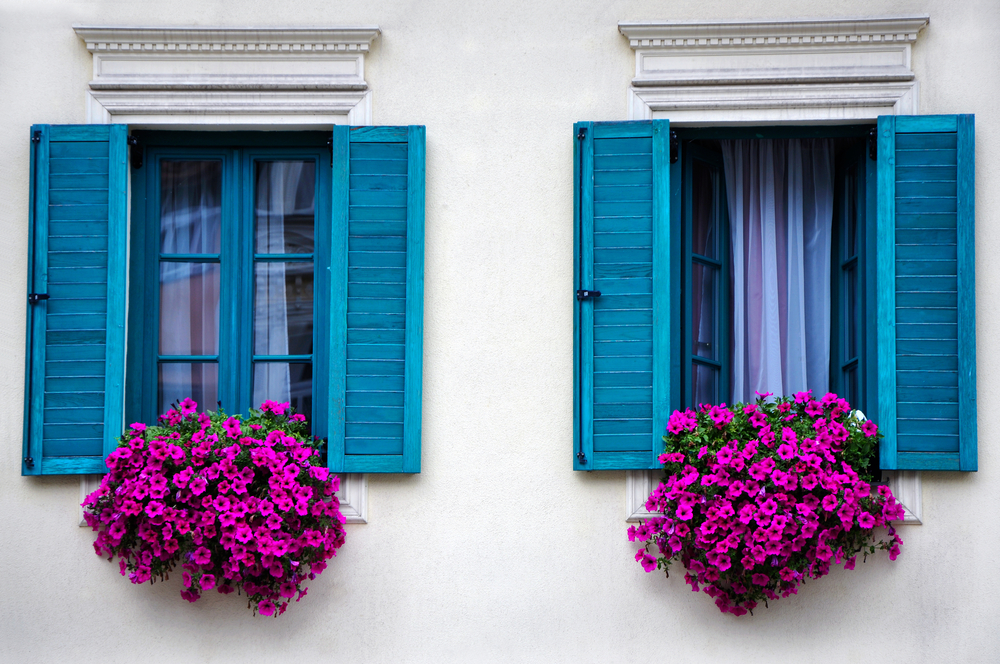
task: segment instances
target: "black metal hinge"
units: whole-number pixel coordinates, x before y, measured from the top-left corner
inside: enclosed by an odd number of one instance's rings
[[[34,462],[33,457],[29,456],[23,459],[25,466],[30,469],[34,467]]]
[[[869,158],[874,161],[877,161],[877,157],[878,135],[877,128],[873,128],[869,130],[868,141],[868,150]]]
[[[130,147],[130,164],[132,168],[137,170],[142,168],[143,164],[143,148],[136,136],[129,136],[126,141]]]
[[[576,290],[576,299],[579,301],[596,298],[601,296],[601,292],[594,290]]]
[[[50,299],[50,295],[45,293],[28,293],[28,300],[29,304],[33,305],[37,305],[41,301]]]
[[[586,136],[586,128],[581,127],[578,131],[577,136],[576,135],[577,140],[584,140]]]
[[[670,132],[670,163],[676,163],[679,158],[679,139],[676,131],[672,130]]]
[[[32,134],[31,141],[35,143],[37,143],[41,141],[41,130],[35,130]]]

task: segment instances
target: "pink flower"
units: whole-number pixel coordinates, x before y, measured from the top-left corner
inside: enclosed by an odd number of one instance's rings
[[[866,512],[862,512],[858,517],[858,523],[862,528],[869,529],[875,527],[875,519],[870,513]]]
[[[788,460],[793,459],[796,453],[795,448],[791,445],[786,443],[778,446],[777,451],[778,456],[783,460]]]
[[[274,614],[275,610],[275,606],[273,602],[269,600],[264,600],[259,603],[257,608],[259,613],[263,616],[270,616]]]
[[[150,501],[147,505],[145,510],[147,515],[152,518],[157,516],[163,513],[164,508],[164,504],[160,502],[156,501]]]
[[[753,574],[751,579],[753,584],[762,586],[766,586],[770,580],[768,576],[764,574],[757,573]]]
[[[878,431],[878,428],[876,424],[870,420],[865,420],[862,425],[862,429],[866,437],[871,437],[875,436]]]
[[[214,588],[216,584],[216,580],[214,574],[203,574],[199,579],[202,590],[210,590]]]
[[[693,515],[693,510],[689,504],[681,503],[677,508],[675,514],[676,517],[684,521],[691,519]]]
[[[822,500],[821,504],[824,510],[829,512],[835,510],[839,503],[837,496],[832,494],[827,494]]]
[[[773,498],[768,497],[760,506],[760,512],[766,515],[773,515],[777,510],[777,504]]]

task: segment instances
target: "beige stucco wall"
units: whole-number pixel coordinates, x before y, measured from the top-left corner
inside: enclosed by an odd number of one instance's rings
[[[562,0],[540,2],[256,0],[91,1],[5,0],[0,4],[0,152],[5,158],[0,190],[0,378],[0,646],[0,662],[253,661],[405,662],[496,661],[540,662],[709,661],[828,662],[842,660],[996,662],[1000,645],[1000,435],[990,423],[997,414],[991,395],[1000,393],[1000,239],[1000,95],[1000,5],[994,0],[852,0],[835,3],[795,0],[675,0],[670,3]],[[924,525],[903,527],[904,553],[894,564],[879,555],[853,572],[836,571],[790,598],[740,619],[720,614],[706,595],[691,593],[678,577],[642,573],[624,532],[624,472],[572,472],[572,123],[577,120],[623,120],[634,55],[617,29],[618,21],[923,14],[932,18],[912,51],[923,113],[975,113],[977,129],[977,261],[979,473],[924,473]],[[79,480],[20,477],[28,179],[29,124],[83,122],[92,59],[70,27],[74,25],[379,25],[383,33],[365,62],[377,123],[427,125],[427,197],[423,469],[421,475],[370,477],[369,524],[348,526],[347,544],[303,600],[278,620],[253,618],[239,597],[210,594],[193,606],[178,598],[179,582],[134,587],[91,551],[91,531],[78,527]]]

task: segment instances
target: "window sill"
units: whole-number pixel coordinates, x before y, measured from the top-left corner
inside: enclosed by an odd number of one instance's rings
[[[904,506],[905,517],[896,524],[917,525],[922,524],[922,493],[921,476],[919,471],[883,471],[883,476],[888,482],[898,502]],[[658,482],[660,471],[626,471],[626,522],[634,523],[657,515],[646,510],[644,504],[649,495]]]
[[[341,474],[341,489],[337,493],[340,503],[340,510],[348,524],[355,523],[367,523],[368,513],[367,507],[368,489],[367,475],[355,474]],[[91,493],[99,488],[101,475],[83,475],[80,481],[80,504]],[[79,524],[82,528],[87,525],[83,517],[83,509],[81,505],[79,515]]]

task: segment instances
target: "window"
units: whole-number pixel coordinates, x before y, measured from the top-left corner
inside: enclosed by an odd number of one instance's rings
[[[684,353],[682,406],[752,400],[756,391],[789,394],[811,388],[816,394],[835,391],[866,412],[863,376],[867,358],[864,337],[866,210],[865,183],[865,140],[871,128],[863,125],[832,128],[760,128],[678,130],[682,182],[680,206],[682,269],[680,291],[684,306],[681,342]]]
[[[191,395],[202,409],[216,409],[218,403],[229,412],[244,412],[268,399],[289,403],[312,422],[326,422],[326,399],[315,399],[328,365],[330,283],[330,224],[319,221],[329,219],[330,156],[327,133],[268,134],[255,138],[272,145],[254,145],[254,135],[207,135],[188,132],[136,134],[145,151],[143,167],[134,172],[130,301],[144,303],[130,308],[126,420],[151,421],[173,402]],[[316,435],[326,436],[321,425]]]
[[[723,269],[735,253],[725,256],[724,210],[719,160],[702,141],[723,136],[678,130],[672,137],[667,121],[577,124],[576,129],[577,295],[576,306],[576,429],[574,469],[654,469],[667,416],[672,409],[706,396],[724,395],[726,345],[720,340],[729,326]],[[874,161],[867,158],[863,142],[844,145],[844,163],[835,180],[840,191],[832,208],[836,221],[828,247],[831,341],[822,362],[831,368],[828,385],[856,393],[887,436],[880,452],[883,469],[976,469],[975,452],[972,164],[972,116],[880,117]],[[861,196],[861,169],[864,173],[865,195]]]
[[[424,143],[424,127],[335,127],[332,133],[136,133],[130,156],[125,125],[39,126],[32,127],[30,272],[23,474],[100,474],[127,415],[148,420],[173,399],[191,393],[205,406],[219,401],[231,412],[244,410],[264,398],[287,398],[310,415],[314,434],[328,440],[328,466],[335,472],[419,472],[421,411]],[[131,256],[129,246],[128,179],[130,160],[133,186]]]

